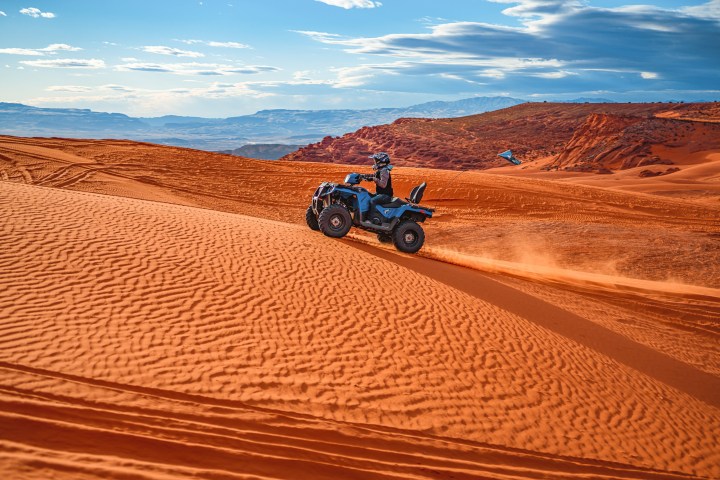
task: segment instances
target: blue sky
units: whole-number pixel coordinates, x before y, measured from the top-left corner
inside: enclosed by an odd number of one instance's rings
[[[405,106],[426,101],[500,95],[539,100],[600,96],[619,100],[720,99],[720,1],[664,0],[640,5],[618,0],[579,1],[575,0],[381,0],[144,0],[0,1],[0,100],[47,107],[75,107],[145,116],[173,114],[219,117],[245,114],[268,108],[315,109]]]

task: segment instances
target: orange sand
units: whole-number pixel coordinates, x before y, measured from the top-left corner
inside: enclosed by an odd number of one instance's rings
[[[339,180],[348,166],[267,162],[124,142],[44,140],[2,137],[0,145],[0,238],[0,475],[4,478],[677,478],[720,477],[720,292],[718,283],[720,208],[706,202],[523,176],[397,169],[398,190],[406,190],[422,176],[431,184],[424,203],[438,207],[438,217],[428,222],[425,256],[402,255],[360,232],[343,241],[328,239],[299,223],[310,192],[320,179]],[[391,293],[389,301],[380,301],[379,290]]]

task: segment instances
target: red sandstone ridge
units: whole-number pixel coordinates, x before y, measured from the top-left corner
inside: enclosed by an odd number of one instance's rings
[[[591,114],[573,136],[562,151],[546,169],[557,169],[577,171],[596,171],[619,170],[656,164],[673,164],[671,157],[658,151],[658,146],[662,146],[666,149],[686,148],[685,157],[686,161],[692,161],[694,157],[707,151],[720,149],[720,124],[700,121],[668,118]],[[702,160],[696,157],[697,164]]]
[[[715,103],[673,104],[652,103],[619,104],[528,103],[484,114],[450,119],[400,119],[389,125],[366,127],[338,138],[329,137],[286,156],[284,160],[314,161],[336,163],[366,164],[368,155],[376,151],[388,151],[397,165],[450,169],[484,169],[506,165],[496,154],[509,148],[524,162],[552,158],[551,168],[595,170],[629,168],[633,166],[664,162],[662,152],[656,151],[655,145],[687,145],[689,141],[696,152],[716,149],[720,131],[720,109]]]

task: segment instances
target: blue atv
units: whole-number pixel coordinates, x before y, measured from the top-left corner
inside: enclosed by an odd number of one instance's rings
[[[357,173],[350,173],[345,177],[344,184],[322,182],[313,195],[311,204],[306,210],[306,222],[311,229],[320,231],[329,237],[338,238],[344,237],[353,226],[377,234],[379,241],[383,243],[393,243],[398,250],[408,253],[414,253],[420,250],[424,242],[424,232],[419,224],[432,217],[434,209],[418,205],[421,200],[426,186],[425,182],[413,188],[409,197],[403,201],[396,197],[389,203],[378,205],[371,211],[370,199],[374,196],[364,188],[359,185],[361,181],[373,181],[373,174],[365,175]]]

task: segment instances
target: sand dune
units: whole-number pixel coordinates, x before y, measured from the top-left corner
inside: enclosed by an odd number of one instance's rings
[[[347,166],[261,162],[122,142],[46,141],[36,150],[32,140],[6,138],[0,144],[6,181],[0,182],[0,426],[0,475],[33,478],[687,478],[720,476],[720,296],[717,281],[718,208],[699,202],[526,177],[403,169],[398,172],[398,189],[407,189],[422,176],[431,178],[426,203],[438,207],[438,218],[429,224],[426,257],[402,255],[359,233],[344,241],[331,240],[285,218],[303,212],[307,193],[319,179],[341,177]],[[607,264],[622,244],[627,265]],[[513,241],[518,248],[499,248]]]
[[[492,174],[404,168],[394,170],[394,179],[399,195],[408,194],[412,187],[425,180],[429,185],[424,202],[439,209],[434,219],[425,226],[433,246],[463,254],[503,261],[533,264],[658,281],[673,281],[720,289],[720,184],[705,173],[688,171],[685,181],[666,186],[676,174],[644,179],[640,187],[636,169],[633,177],[617,180],[619,175],[581,175],[566,177],[550,172],[501,169]],[[315,188],[323,180],[341,181],[350,170],[370,171],[369,167],[308,163],[259,161],[192,150],[125,141],[102,141],[0,137],[0,170],[10,181],[55,186],[56,172],[74,168],[81,181],[61,184],[64,188],[197,206],[294,223],[303,223],[303,213]],[[653,191],[673,190],[672,195],[647,195],[643,188]],[[707,168],[717,168],[719,158],[709,155]],[[42,146],[42,154],[27,155],[26,150]],[[67,162],[66,155],[81,157],[82,162]]]

